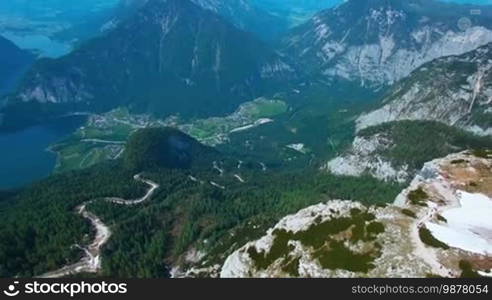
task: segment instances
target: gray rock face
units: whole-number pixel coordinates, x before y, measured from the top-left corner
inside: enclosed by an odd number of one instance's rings
[[[411,76],[397,84],[382,102],[382,106],[378,109],[359,117],[357,121],[357,130],[387,122],[405,120],[426,120],[439,121],[452,126],[456,126],[480,135],[492,135],[492,43],[478,49],[462,55],[442,58],[425,65],[413,72]]]
[[[254,33],[266,40],[276,37],[281,33],[286,31],[288,24],[284,19],[262,9],[250,0],[188,0],[199,6],[220,15],[225,19],[240,29]],[[121,4],[121,12],[113,21],[119,22],[120,17],[124,18],[150,1],[159,1],[164,2],[168,0],[124,0]]]
[[[376,89],[382,86],[389,85],[407,76],[418,67],[437,58],[450,55],[460,55],[492,41],[492,22],[490,17],[492,10],[484,7],[481,11],[481,15],[470,16],[470,7],[441,3],[430,0],[350,0],[337,7],[320,13],[307,23],[297,28],[284,41],[284,50],[295,55],[309,68],[311,72],[325,80],[343,79],[352,82],[358,82],[361,86]]]
[[[150,0],[143,5],[140,10],[103,36],[89,41],[67,56],[54,60],[47,59],[38,61],[9,100],[7,105],[26,107],[30,105],[43,108],[48,106],[63,113],[77,111],[105,111],[120,106],[127,106],[137,111],[166,115],[180,113],[190,116],[219,114],[232,112],[240,104],[255,98],[276,85],[295,76],[295,70],[287,60],[268,45],[250,34],[241,30],[230,24],[222,17],[187,0]]]
[[[407,165],[401,166],[396,166],[387,158],[380,154],[394,145],[394,142],[383,134],[378,134],[368,137],[356,137],[352,145],[348,151],[342,155],[330,160],[323,168],[337,175],[354,176],[361,176],[364,174],[369,174],[374,177],[386,181],[391,181],[404,182],[408,180],[411,172]]]

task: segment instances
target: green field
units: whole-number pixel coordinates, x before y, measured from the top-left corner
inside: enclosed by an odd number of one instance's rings
[[[51,147],[58,155],[58,161],[56,167],[57,172],[87,168],[103,161],[119,158],[124,148],[123,143],[127,141],[131,134],[141,128],[166,126],[175,127],[190,135],[205,144],[213,146],[227,142],[231,131],[236,128],[251,125],[260,118],[274,118],[287,112],[289,108],[284,101],[260,98],[253,101],[245,103],[238,108],[234,113],[224,117],[217,117],[184,121],[176,117],[171,117],[165,120],[159,120],[147,115],[133,115],[125,108],[119,108],[102,115],[94,115],[90,117],[86,124],[65,140]]]

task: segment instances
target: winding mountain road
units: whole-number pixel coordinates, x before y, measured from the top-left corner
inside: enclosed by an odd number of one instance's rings
[[[88,205],[96,201],[105,201],[116,204],[132,206],[140,204],[150,199],[155,192],[159,187],[159,185],[153,181],[142,178],[140,174],[134,176],[135,180],[149,185],[149,188],[144,196],[138,199],[131,200],[127,200],[120,198],[106,198],[87,201],[76,208],[77,213],[87,220],[89,220],[96,232],[94,239],[88,246],[84,247],[77,244],[75,247],[82,249],[85,254],[79,261],[73,264],[67,265],[55,271],[49,272],[38,277],[43,278],[58,278],[81,273],[97,273],[101,268],[101,253],[102,248],[108,241],[112,234],[110,228],[96,215],[87,210],[87,205]]]

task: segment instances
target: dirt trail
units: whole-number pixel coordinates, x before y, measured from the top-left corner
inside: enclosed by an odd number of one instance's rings
[[[105,201],[121,205],[136,205],[149,200],[159,187],[157,183],[144,179],[139,175],[135,175],[134,179],[150,186],[145,195],[139,199],[127,200],[120,198],[106,198],[87,201],[76,208],[77,213],[86,219],[88,219],[96,232],[94,240],[88,245],[84,247],[77,244],[75,247],[82,249],[85,254],[79,261],[73,264],[67,265],[55,271],[49,272],[38,277],[43,278],[58,278],[81,273],[95,273],[101,270],[101,252],[102,248],[108,241],[112,234],[110,228],[96,215],[87,210],[87,205],[95,201]]]
[[[452,275],[452,271],[444,267],[439,261],[434,250],[427,246],[421,241],[419,231],[422,226],[433,218],[438,212],[437,207],[432,207],[434,208],[429,208],[424,216],[414,222],[414,223],[411,227],[410,234],[410,238],[415,248],[413,253],[424,261],[431,267],[433,274],[438,275],[442,277],[447,277]]]

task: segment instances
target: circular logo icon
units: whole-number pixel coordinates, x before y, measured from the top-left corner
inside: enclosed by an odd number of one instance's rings
[[[472,21],[467,17],[463,17],[458,20],[458,27],[461,31],[465,31],[469,29],[472,25]]]
[[[16,281],[15,280],[14,284],[10,284],[7,289],[2,292],[7,296],[12,297],[17,296],[20,292],[16,289],[16,285],[20,282]]]

